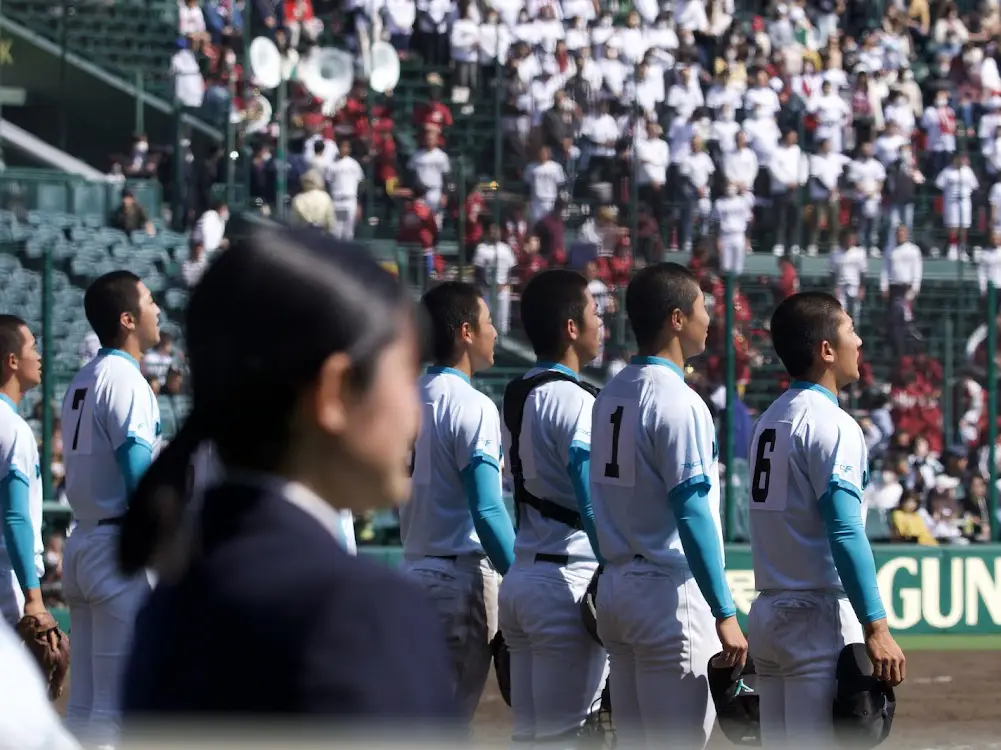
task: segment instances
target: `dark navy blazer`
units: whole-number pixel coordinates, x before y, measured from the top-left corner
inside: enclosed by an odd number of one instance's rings
[[[298,714],[343,721],[361,717],[397,718],[403,723],[446,723],[456,717],[449,658],[437,613],[420,589],[386,566],[349,555],[316,518],[269,489],[226,483],[208,492],[201,514],[201,551],[179,582],[157,586],[139,614],[123,692],[126,725],[137,718],[163,720],[169,714],[237,719],[251,714],[280,715]]]

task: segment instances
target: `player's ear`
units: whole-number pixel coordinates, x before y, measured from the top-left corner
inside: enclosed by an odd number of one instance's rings
[[[678,307],[671,311],[670,320],[670,324],[673,331],[676,334],[680,333],[684,326],[685,320],[685,315]]]
[[[120,317],[120,325],[125,329],[131,331],[136,329],[137,323],[136,317],[130,312],[123,312]]]
[[[347,426],[347,413],[346,402],[351,386],[349,381],[351,365],[350,357],[344,353],[336,353],[329,356],[321,366],[314,384],[313,392],[306,401],[308,409],[313,412],[312,416],[323,431],[333,435],[345,433]]]
[[[835,350],[834,343],[825,339],[820,342],[820,352],[821,360],[826,363],[829,364],[833,363],[835,359]]]

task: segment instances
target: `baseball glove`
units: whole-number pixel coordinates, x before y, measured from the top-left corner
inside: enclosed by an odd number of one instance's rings
[[[17,632],[39,665],[47,684],[50,701],[54,701],[61,696],[70,661],[70,644],[68,636],[60,630],[53,616],[47,612],[36,615],[26,615],[19,620],[16,627]]]

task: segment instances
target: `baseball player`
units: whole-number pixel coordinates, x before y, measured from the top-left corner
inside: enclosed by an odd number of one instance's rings
[[[704,747],[716,717],[706,678],[708,661],[723,648],[717,666],[743,665],[747,648],[725,576],[720,517],[718,453],[712,416],[704,402],[684,381],[684,362],[704,352],[710,319],[698,281],[691,271],[675,263],[660,263],[641,270],[628,285],[625,308],[637,342],[638,355],[603,388],[594,405],[590,481],[597,536],[606,567],[598,587],[597,630],[609,654],[612,709],[618,734],[630,745],[660,746],[674,740],[682,747]]]
[[[438,606],[453,658],[456,696],[467,719],[472,719],[492,663],[490,643],[497,631],[498,574],[505,575],[513,559],[514,530],[501,496],[501,437],[499,411],[490,399],[471,385],[472,374],[492,366],[497,335],[487,305],[473,284],[446,281],[425,294],[422,302],[432,324],[434,364],[419,381],[423,418],[412,456],[412,501],[401,509],[401,528],[406,572],[427,589]]]
[[[770,321],[775,350],[794,382],[759,418],[752,434],[750,528],[755,586],[760,593],[749,613],[749,641],[758,676],[762,740],[765,747],[824,747],[834,742],[832,708],[837,687],[836,673],[839,655],[846,644],[865,643],[878,677],[894,686],[905,678],[905,658],[889,632],[877,584],[875,564],[863,525],[862,494],[868,482],[868,454],[860,425],[838,406],[837,392],[857,380],[860,341],[852,321],[834,297],[824,292],[794,294],[779,305]]]
[[[339,142],[337,158],[326,168],[326,180],[330,186],[336,220],[334,235],[341,239],[350,240],[354,238],[358,209],[358,187],[365,179],[365,174],[362,168],[351,155],[351,141],[345,137]]]
[[[97,357],[81,369],[70,383],[61,408],[67,497],[76,523],[64,547],[63,590],[69,606],[74,655],[65,719],[69,727],[83,739],[100,745],[113,742],[118,731],[119,687],[128,653],[135,614],[151,587],[145,575],[126,578],[118,573],[117,552],[119,532],[130,494],[157,451],[162,436],[158,402],[138,366],[143,354],[159,341],[158,309],[149,290],[136,275],[126,271],[113,271],[94,280],[84,297],[85,314],[102,345]]]
[[[41,593],[40,579],[44,572],[42,537],[42,491],[41,472],[36,439],[30,427],[18,413],[18,405],[26,392],[41,383],[41,359],[34,337],[23,320],[13,315],[0,315],[0,516],[3,534],[0,538],[0,615],[13,628],[23,615],[38,615],[46,612]]]
[[[953,157],[952,164],[944,169],[936,178],[936,187],[943,192],[943,202],[944,224],[947,230],[949,245],[947,253],[950,260],[957,260],[959,256],[959,245],[963,246],[965,252],[968,231],[973,221],[972,194],[980,188],[978,179],[969,165],[969,157],[958,151]]]
[[[738,276],[742,275],[747,248],[747,230],[753,216],[753,202],[745,196],[739,195],[737,187],[734,183],[727,183],[724,196],[716,199],[713,208],[713,220],[718,224],[718,246],[721,269],[725,272],[733,272]]]
[[[603,648],[586,632],[580,614],[580,602],[597,568],[597,543],[589,489],[592,393],[580,383],[580,369],[598,354],[603,325],[585,277],[569,270],[551,270],[534,276],[521,295],[521,313],[524,329],[539,361],[536,366],[509,386],[505,394],[503,436],[506,469],[512,475],[518,523],[514,563],[500,586],[499,623],[511,655],[511,694],[515,741],[547,742],[576,737],[599,698],[604,683],[607,660]]]

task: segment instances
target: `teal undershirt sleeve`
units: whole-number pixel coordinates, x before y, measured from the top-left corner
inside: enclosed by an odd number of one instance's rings
[[[130,495],[134,491],[143,475],[152,462],[152,448],[142,440],[131,437],[116,450],[116,459],[123,476],[127,491]]]
[[[675,488],[668,497],[677,521],[679,535],[690,568],[701,592],[710,606],[713,615],[719,619],[735,616],[736,612],[726,578],[718,532],[708,505],[708,482],[701,482]]]
[[[0,484],[0,512],[2,512],[3,536],[10,561],[22,590],[37,589],[40,585],[34,561],[35,557],[34,543],[35,536],[30,517],[30,491],[28,482],[22,474],[12,471]]]
[[[569,463],[567,471],[573,487],[584,531],[587,535],[596,558],[600,564],[605,563],[600,552],[590,494],[590,447],[575,442],[571,447],[569,453]]]
[[[856,489],[832,482],[829,491],[819,500],[819,509],[826,528],[835,565],[850,603],[861,623],[867,624],[886,617],[877,583],[875,562],[865,531],[861,515],[861,501]]]
[[[461,473],[462,478],[475,528],[485,553],[499,573],[506,574],[514,559],[514,544],[515,534],[512,522],[502,499],[499,465],[487,457],[475,456]]]

